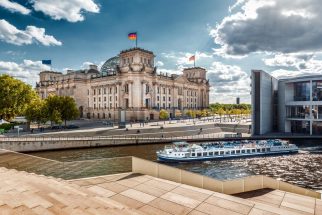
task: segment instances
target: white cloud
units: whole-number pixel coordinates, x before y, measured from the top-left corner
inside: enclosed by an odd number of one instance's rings
[[[15,27],[5,20],[1,18],[0,23],[0,40],[1,40],[8,43],[18,45],[26,45],[34,43],[32,42],[37,42],[41,44],[47,46],[56,45],[60,46],[63,43],[59,41],[52,36],[48,35],[45,34],[45,30],[44,28],[40,28],[33,26],[28,26],[27,25],[26,30],[20,30]]]
[[[179,68],[181,68],[184,66],[189,66],[193,65],[194,62],[189,60],[190,57],[194,55],[195,55],[196,62],[200,61],[206,58],[212,59],[210,58],[214,57],[210,54],[198,51],[194,53],[186,52],[178,52],[162,53],[162,56],[165,58],[174,60]]]
[[[322,5],[320,0],[246,0],[244,1],[239,1],[232,7],[233,13],[226,17],[210,31],[210,35],[214,38],[215,43],[220,45],[220,48],[216,49],[215,53],[224,57],[231,56],[246,56],[251,53],[262,52],[283,53],[314,52],[322,50]]]
[[[155,65],[160,67],[164,66],[164,63],[161,61],[157,61]]]
[[[53,19],[56,20],[60,20],[64,19],[70,22],[75,22],[82,21],[85,19],[83,14],[86,12],[97,13],[98,13],[100,9],[98,5],[92,0],[54,0],[56,1],[50,0],[32,0],[33,6],[36,11],[40,11],[49,16]]]
[[[39,72],[46,70],[48,70],[51,68],[47,65],[44,65],[39,61],[23,60],[23,62],[19,64],[12,62],[4,61],[0,61],[0,74],[7,74],[11,76],[15,77],[25,82],[34,86],[35,84],[39,79]]]
[[[0,7],[3,7],[7,9],[12,12],[18,12],[25,15],[29,14],[32,11],[27,8],[15,2],[14,2],[7,0],[0,0]]]
[[[299,53],[301,54],[277,54],[273,57],[271,58],[263,59],[264,63],[268,66],[275,67],[276,69],[270,73],[274,76],[278,78],[293,77],[297,76],[322,74],[322,60],[320,60],[316,59],[316,55],[309,53],[303,54]]]
[[[211,87],[210,96],[210,102],[230,103],[234,103],[236,101],[236,97],[240,97],[243,103],[250,103],[250,79],[248,74],[239,67],[234,65],[227,65],[220,62],[214,62],[208,71],[207,78],[209,79]]]
[[[268,66],[275,67],[293,67],[299,69],[303,69],[303,65],[304,67],[307,62],[312,60],[314,56],[315,55],[311,53],[295,54],[285,54],[279,53],[281,54],[275,54],[274,57],[270,58],[267,58],[263,59],[264,63]]]

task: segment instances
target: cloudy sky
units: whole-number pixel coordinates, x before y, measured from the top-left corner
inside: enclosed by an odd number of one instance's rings
[[[138,46],[155,52],[158,71],[181,74],[182,68],[192,66],[192,62],[187,61],[191,55],[196,55],[196,65],[208,69],[208,77],[212,86],[210,98],[211,102],[234,103],[237,96],[241,97],[242,102],[250,103],[249,87],[250,81],[249,77],[251,69],[262,69],[278,77],[292,76],[321,73],[322,67],[322,6],[320,0],[177,0],[25,0],[0,0],[0,73],[7,73],[33,85],[38,79],[38,73],[49,67],[40,63],[44,59],[52,59],[52,69],[59,71],[83,68],[92,63],[100,65],[106,60],[118,54],[121,50],[133,47],[134,43],[127,39],[127,33],[138,31]]]

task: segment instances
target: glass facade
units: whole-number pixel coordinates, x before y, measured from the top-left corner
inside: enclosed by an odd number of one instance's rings
[[[310,115],[310,107],[306,105],[302,105],[304,106],[287,106],[286,109],[286,114],[287,118],[294,118],[309,119]]]
[[[310,122],[308,121],[299,121],[293,120],[295,121],[291,121],[291,132],[294,133],[310,134]]]
[[[312,81],[312,100],[315,101],[322,101],[322,80],[320,81]]]
[[[322,133],[322,122],[313,122],[312,125],[312,134],[315,135],[321,135]]]
[[[315,105],[313,106],[312,107],[312,118],[315,119],[322,119],[322,106],[320,105]]]
[[[294,83],[294,101],[310,101],[310,82],[308,81],[304,82],[298,82]]]

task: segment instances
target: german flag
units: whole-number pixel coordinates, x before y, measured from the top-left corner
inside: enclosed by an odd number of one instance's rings
[[[133,33],[129,33],[128,35],[128,39],[131,40],[137,40],[137,33],[135,32]]]

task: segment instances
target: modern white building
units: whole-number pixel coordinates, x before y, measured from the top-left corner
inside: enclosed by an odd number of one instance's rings
[[[265,72],[260,70],[253,70],[251,76],[252,121],[253,119],[252,132],[253,135],[260,135],[277,132],[279,133],[315,135],[322,135],[322,75],[295,77],[296,78],[277,79]]]

